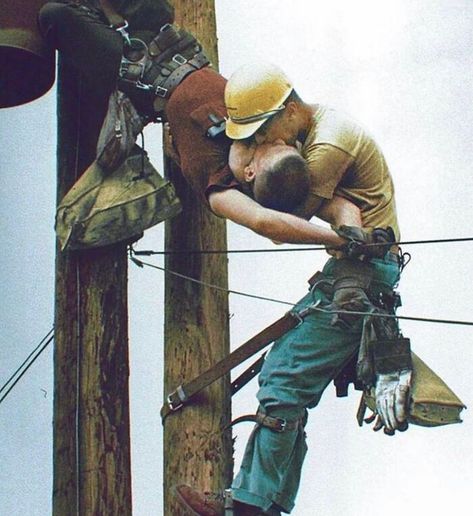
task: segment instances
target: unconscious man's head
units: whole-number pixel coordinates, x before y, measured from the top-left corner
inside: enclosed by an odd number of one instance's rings
[[[305,199],[309,190],[309,170],[306,162],[300,154],[294,147],[286,145],[279,140],[271,144],[256,145],[243,142],[234,142],[230,154],[230,165],[236,178],[242,183],[251,185],[252,194],[255,200],[262,206],[280,211],[293,212]]]

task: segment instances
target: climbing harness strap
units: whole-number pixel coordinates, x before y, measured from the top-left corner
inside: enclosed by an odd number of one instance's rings
[[[166,103],[177,86],[190,74],[210,64],[210,62],[196,38],[185,30],[177,28],[170,24],[165,24],[148,46],[144,41],[137,38],[129,37],[125,24],[115,29],[121,33],[124,40],[123,54],[119,71],[118,88],[132,98],[142,115],[146,116],[149,121],[163,120]]]
[[[204,53],[201,45],[193,35],[182,29],[178,29],[169,23],[162,26],[155,38],[148,45],[140,39],[131,37],[128,32],[128,23],[114,8],[110,0],[99,0],[101,8],[111,27],[117,31],[122,37],[124,42],[122,58],[119,71],[118,88],[137,102],[137,107],[142,115],[146,116],[151,121],[162,120],[166,102],[176,87],[191,73],[209,65],[210,61]]]
[[[287,431],[294,431],[303,426],[304,424],[304,418],[293,420],[289,420],[279,417],[270,416],[259,410],[256,414],[252,414],[241,416],[232,421],[225,429],[229,428],[237,424],[244,422],[253,422],[260,426],[266,427],[275,432],[280,433]]]
[[[200,391],[230,371],[235,367],[301,323],[304,316],[310,311],[310,307],[298,313],[288,312],[284,316],[242,345],[206,371],[188,383],[178,386],[174,391],[169,394],[165,403],[161,409],[161,415],[163,422],[168,415],[180,409],[185,405]],[[263,360],[258,360],[260,366]]]

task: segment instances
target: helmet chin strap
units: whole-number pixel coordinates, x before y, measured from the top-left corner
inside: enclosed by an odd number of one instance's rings
[[[277,108],[270,110],[266,112],[244,117],[229,116],[232,122],[243,125],[271,118],[273,116],[277,113],[285,109],[285,105],[283,104]]]

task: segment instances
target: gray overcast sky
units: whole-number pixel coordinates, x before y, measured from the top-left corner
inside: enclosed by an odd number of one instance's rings
[[[216,0],[221,72],[227,76],[247,60],[269,59],[285,69],[305,101],[327,103],[350,113],[372,131],[384,150],[394,178],[402,233],[405,240],[471,236],[473,182],[470,161],[473,151],[472,37],[473,5],[470,0],[384,0],[280,1]],[[473,478],[473,425],[470,411],[464,411],[464,424],[434,429],[414,427],[392,439],[357,426],[354,417],[359,394],[353,394],[347,399],[336,399],[331,385],[319,407],[312,412],[307,429],[309,449],[295,516],[331,516],[418,515],[463,514],[471,506]],[[53,93],[24,107],[0,111],[0,228],[3,246],[1,264],[0,384],[16,368],[50,328],[53,320],[55,167],[55,98]],[[162,330],[163,276],[161,272],[130,266],[130,332],[134,511],[137,516],[161,515],[161,426],[158,415],[162,392]],[[0,407],[0,514],[12,516],[42,516],[50,513],[52,464],[52,348],[48,349]],[[404,300],[399,314],[466,320],[472,320],[471,270],[473,243],[405,247],[414,257],[404,273],[400,289]],[[265,255],[230,255],[230,288],[295,302],[305,292],[307,279],[325,263],[325,253],[278,253]],[[405,335],[411,338],[414,350],[446,380],[467,405],[472,405],[473,329],[465,327],[406,322],[401,323]],[[232,346],[236,346],[284,313],[284,307],[231,295]],[[229,225],[229,248],[272,247],[272,243],[233,225]],[[255,382],[234,398],[234,414],[246,413],[255,409]],[[147,142],[155,164],[160,168],[160,127],[147,128]],[[150,229],[137,247],[162,249],[162,227]],[[250,427],[237,426],[237,467]]]

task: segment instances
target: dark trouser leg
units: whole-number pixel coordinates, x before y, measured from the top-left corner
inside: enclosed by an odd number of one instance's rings
[[[108,96],[115,86],[122,53],[122,38],[117,32],[109,27],[99,12],[93,11],[82,6],[50,2],[43,6],[39,14],[39,28],[49,44],[60,51],[62,57],[67,60],[77,69],[81,72],[89,87],[99,96]]]

